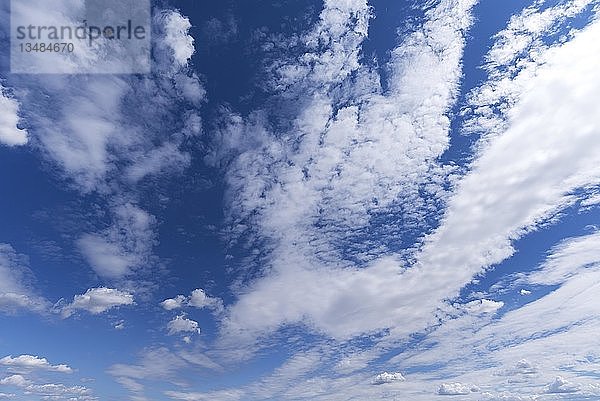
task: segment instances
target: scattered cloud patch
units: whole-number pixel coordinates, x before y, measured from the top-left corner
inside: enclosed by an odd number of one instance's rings
[[[19,105],[17,100],[8,96],[5,92],[5,90],[0,84],[0,144],[12,146],[24,145],[28,143],[28,135],[26,130],[18,127],[19,121],[20,120],[18,115]]]
[[[209,309],[217,313],[223,312],[223,303],[221,299],[207,295],[203,289],[195,289],[189,296],[179,295],[174,298],[164,300],[161,305],[164,309],[169,311],[179,309],[186,307],[191,307],[199,309]]]
[[[44,358],[30,355],[21,355],[17,357],[7,356],[1,359],[0,360],[0,365],[6,366],[10,368],[18,369],[33,370],[37,369],[62,373],[72,373],[72,369],[68,366],[64,364],[52,365]]]
[[[169,322],[167,326],[168,330],[168,334],[171,335],[182,333],[195,333],[200,334],[201,332],[198,322],[187,318],[183,315],[179,315]]]
[[[401,373],[397,372],[393,373],[383,372],[375,377],[373,380],[373,384],[376,385],[388,384],[398,382],[403,382],[406,380],[405,378]]]
[[[460,383],[444,383],[439,387],[438,391],[438,395],[447,395],[451,396],[462,395],[467,395],[474,392],[479,392],[479,388],[475,386],[471,386]]]
[[[103,313],[109,310],[123,306],[134,305],[134,298],[132,294],[119,290],[102,287],[87,290],[83,295],[75,295],[72,302],[59,308],[64,319],[69,317],[78,311],[86,311],[95,315]]]

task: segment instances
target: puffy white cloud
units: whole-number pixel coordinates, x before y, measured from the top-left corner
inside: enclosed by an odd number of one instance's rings
[[[457,308],[473,314],[485,314],[494,313],[504,306],[504,303],[486,299],[481,300],[475,300],[463,305],[458,305]]]
[[[169,48],[174,61],[180,66],[186,66],[189,60],[195,52],[194,43],[194,38],[188,34],[191,24],[188,18],[175,11],[169,10],[165,10],[156,16],[156,20],[160,21],[164,34],[164,38],[160,45]]]
[[[172,335],[182,333],[195,333],[200,334],[201,332],[198,322],[187,318],[183,315],[179,315],[169,322],[167,326],[169,335]]]
[[[44,358],[30,355],[21,355],[17,357],[7,356],[1,359],[0,360],[0,365],[9,366],[7,367],[18,369],[32,370],[37,369],[62,373],[71,373],[72,369],[68,366],[64,364],[52,365]]]
[[[401,373],[397,372],[392,373],[384,372],[380,374],[379,374],[374,378],[373,383],[375,385],[390,384],[388,383],[402,382],[406,380],[404,376]]]
[[[467,385],[460,383],[444,383],[439,387],[438,391],[438,395],[452,395],[450,396],[459,395],[465,395],[469,394],[473,392],[477,392],[480,390],[476,387]]]
[[[31,382],[21,375],[11,375],[0,380],[0,384],[5,385],[9,385],[19,387],[23,387],[29,385]]]
[[[580,391],[580,386],[572,383],[563,378],[563,377],[558,376],[552,383],[548,385],[546,392],[550,394],[573,393]]]
[[[88,289],[83,295],[75,295],[72,302],[61,307],[60,310],[63,317],[67,318],[77,311],[81,310],[86,311],[92,314],[101,314],[111,309],[134,304],[134,298],[132,294],[119,290],[102,287],[98,288]]]
[[[25,395],[29,396],[33,395],[43,397],[46,399],[66,399],[80,401],[91,401],[97,399],[91,395],[91,390],[82,386],[68,386],[64,384],[57,384],[51,383],[39,384],[21,375],[11,375],[0,380],[0,384],[6,386],[13,386],[23,389]]]
[[[160,303],[162,307],[167,310],[171,310],[180,309],[187,306],[200,309],[208,308],[219,314],[223,309],[223,303],[221,299],[214,297],[208,296],[203,289],[197,289],[192,291],[189,297],[183,295],[179,295],[174,298],[168,299]]]
[[[0,144],[11,146],[24,145],[28,143],[28,136],[26,130],[18,127],[19,119],[18,113],[19,105],[17,100],[8,96],[5,92],[5,90],[0,84]]]
[[[177,297],[171,299],[167,299],[162,302],[161,301],[161,305],[164,309],[169,311],[182,308],[188,299],[186,297],[182,295],[178,295]]]

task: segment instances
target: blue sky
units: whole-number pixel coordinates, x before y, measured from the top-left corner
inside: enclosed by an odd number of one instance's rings
[[[393,0],[209,1],[173,0],[152,3],[152,72],[148,74],[15,74],[10,71],[10,14],[37,15],[40,9],[66,23],[77,21],[83,2],[27,0],[0,0],[0,232],[0,400],[144,401],[371,400],[551,401],[600,399],[599,309],[600,271],[600,98],[598,1]],[[92,51],[57,67],[82,68],[103,55]],[[40,56],[33,68],[56,67]]]

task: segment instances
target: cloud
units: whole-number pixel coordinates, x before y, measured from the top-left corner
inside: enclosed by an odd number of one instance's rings
[[[535,272],[527,275],[526,282],[533,285],[554,285],[563,283],[575,275],[584,273],[586,269],[596,267],[600,261],[600,232],[591,235],[583,236],[564,240],[557,246],[552,249],[545,263],[538,268]]]
[[[467,313],[478,314],[485,314],[494,313],[504,306],[504,303],[485,299],[481,300],[475,300],[463,305],[458,305],[457,307],[462,310],[466,311]]]
[[[452,396],[459,395],[465,395],[469,394],[473,392],[477,392],[480,390],[476,387],[467,385],[460,383],[446,383],[448,384],[443,384],[439,387],[438,391],[438,395],[448,395]]]
[[[435,162],[448,147],[449,120],[447,114],[457,94],[465,32],[471,21],[470,10],[474,2],[442,2],[426,11],[424,26],[405,36],[391,53],[389,87],[383,94],[379,78],[357,62],[371,10],[363,0],[344,3],[326,2],[318,23],[306,36],[308,57],[286,61],[279,71],[279,85],[304,100],[288,131],[276,132],[257,115],[245,128],[238,117],[234,116],[228,133],[242,136],[238,142],[250,144],[229,166],[228,180],[233,224],[252,226],[257,237],[273,245],[272,252],[260,263],[268,266],[264,275],[241,290],[238,302],[230,308],[223,335],[258,336],[279,329],[282,325],[304,322],[319,332],[341,339],[388,328],[398,322],[411,322],[404,328],[407,332],[419,325],[413,317],[421,302],[397,289],[401,285],[419,291],[418,286],[401,277],[401,256],[392,256],[384,243],[370,242],[370,238],[392,238],[389,226],[376,227],[370,223],[377,216],[390,217],[401,215],[403,221],[422,221],[442,194],[443,172]],[[353,70],[357,78],[344,84],[342,93],[330,94]],[[342,97],[342,105],[337,104],[337,96]],[[253,138],[245,138],[249,133],[257,133]]]
[[[198,322],[186,318],[185,315],[179,315],[169,322],[167,326],[169,335],[172,335],[182,333],[195,333],[200,334],[201,332]]]
[[[120,279],[128,276],[149,263],[152,253],[152,249],[156,241],[154,232],[155,218],[134,204],[126,203],[114,207],[112,211],[115,218],[113,225],[100,234],[85,234],[77,242],[78,248],[95,271],[100,277],[108,279]]]
[[[580,386],[571,383],[563,378],[559,376],[552,383],[548,385],[546,393],[550,394],[554,394],[573,393],[580,391]]]
[[[90,401],[97,400],[97,398],[92,396],[91,390],[83,386],[69,386],[62,384],[49,383],[39,384],[32,381],[21,375],[12,375],[0,380],[0,384],[7,386],[11,386],[23,389],[25,394],[29,396],[33,395],[43,397],[47,399],[67,399],[77,401]]]
[[[164,309],[169,311],[182,308],[187,301],[186,297],[182,295],[178,295],[178,296],[172,299],[167,299],[162,302],[161,301],[161,305]]]
[[[384,372],[380,374],[379,374],[374,378],[373,383],[374,385],[378,385],[387,384],[398,382],[403,382],[406,380],[402,374],[398,372],[392,373]]]
[[[35,294],[29,283],[33,280],[33,274],[27,266],[27,258],[23,255],[17,254],[13,247],[7,244],[0,244],[0,311],[11,313],[21,310],[25,310],[42,313],[48,310],[49,302],[43,298]]]
[[[94,315],[103,313],[111,309],[134,304],[134,297],[129,293],[115,289],[102,287],[87,290],[85,294],[73,296],[73,302],[64,306],[60,307],[61,314],[64,318],[68,318],[77,311],[86,311]]]
[[[0,360],[0,365],[8,366],[12,369],[36,370],[37,369],[62,373],[71,373],[72,369],[68,366],[64,364],[56,365],[51,365],[45,358],[29,355],[21,355],[17,357],[7,356],[1,359]]]
[[[199,309],[203,309],[205,308],[210,309],[217,313],[223,312],[223,303],[221,299],[214,297],[208,296],[203,289],[197,289],[192,291],[189,297],[183,295],[179,295],[174,298],[164,300],[160,305],[166,310],[171,310],[180,309],[187,306]]]
[[[195,52],[194,43],[194,38],[187,33],[192,26],[188,18],[175,11],[169,10],[164,10],[154,18],[159,22],[163,30],[164,36],[163,40],[160,42],[160,46],[164,46],[169,48],[173,59],[178,66],[186,66],[189,60]]]
[[[11,120],[4,124],[5,116],[19,106],[18,113],[26,123],[31,150],[46,161],[42,164],[51,169],[53,175],[63,178],[69,189],[83,195],[93,193],[107,214],[90,220],[85,232],[73,233],[76,247],[100,279],[123,282],[128,279],[128,287],[143,290],[152,279],[146,276],[160,263],[153,252],[157,240],[156,219],[140,206],[142,183],[148,188],[158,176],[180,173],[190,165],[189,139],[202,133],[202,121],[198,111],[207,96],[198,76],[187,66],[194,51],[189,20],[176,11],[157,8],[153,18],[152,72],[148,74],[95,74],[89,75],[67,74],[10,74],[3,81],[12,98],[2,97],[2,135],[14,126]],[[69,25],[84,15],[84,4],[61,0],[49,6],[46,1],[20,2],[13,14],[32,17],[43,14],[52,19],[56,26]],[[63,66],[71,71],[103,57],[92,48],[81,57],[68,58],[69,65]],[[1,26],[0,36],[9,37],[8,26]],[[37,60],[42,68],[49,60],[41,56]],[[2,18],[11,19],[6,10],[2,9]]]
[[[19,119],[18,113],[19,105],[17,100],[8,96],[5,92],[5,90],[0,84],[0,144],[11,146],[24,145],[28,143],[27,131],[18,127]]]

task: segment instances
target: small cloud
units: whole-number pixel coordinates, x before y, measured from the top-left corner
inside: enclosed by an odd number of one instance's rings
[[[207,295],[203,289],[195,289],[188,298],[183,295],[179,295],[174,298],[164,300],[160,305],[166,310],[171,310],[180,309],[187,306],[193,307],[199,309],[210,309],[217,313],[223,312],[223,303],[221,299]]]
[[[161,305],[164,309],[169,311],[182,308],[186,302],[186,297],[182,295],[178,295],[177,297],[171,299],[167,299],[162,302],[161,301]]]
[[[0,380],[0,385],[7,385],[19,387],[23,387],[28,386],[31,382],[21,375],[12,375]]]
[[[515,367],[514,371],[515,373],[526,374],[533,374],[537,372],[537,370],[533,364],[529,361],[525,359],[521,359],[523,360],[518,361]]]
[[[403,382],[406,380],[405,378],[401,373],[397,372],[393,373],[383,372],[375,377],[372,384],[377,385],[388,384],[396,382]]]
[[[1,359],[0,360],[0,365],[6,366],[10,368],[32,370],[37,369],[56,372],[63,373],[72,373],[72,369],[68,366],[63,364],[57,365],[51,365],[45,358],[29,355],[22,355],[17,357],[7,356]]]
[[[438,395],[451,395],[449,396],[458,395],[466,395],[475,392],[479,392],[479,388],[476,386],[472,386],[460,383],[443,383],[438,390]]]
[[[102,287],[87,290],[85,294],[74,296],[73,302],[61,308],[61,313],[64,318],[69,318],[76,310],[83,310],[95,315],[103,313],[111,309],[123,306],[135,304],[133,295],[119,290]]]
[[[188,319],[183,314],[178,316],[168,323],[167,327],[169,331],[169,335],[173,335],[179,333],[196,333],[200,334],[201,330],[200,331],[198,322]]]
[[[525,296],[527,296],[531,294],[532,292],[528,290],[524,289],[521,289],[520,291],[520,295]]]
[[[547,386],[546,393],[550,394],[573,393],[578,392],[580,388],[578,385],[571,383],[562,377],[558,376],[552,383]]]
[[[119,320],[121,321],[116,322],[114,326],[114,329],[117,330],[123,330],[125,327],[125,321],[123,320]]]
[[[0,86],[0,144],[11,146],[16,146],[28,144],[28,132],[18,127],[19,119],[18,113],[19,105],[16,99],[7,96],[4,92],[4,88]]]
[[[504,303],[486,299],[479,300],[475,300],[468,303],[461,305],[457,305],[458,309],[466,311],[467,313],[480,315],[481,314],[489,314],[494,313],[498,310],[504,306]]]

